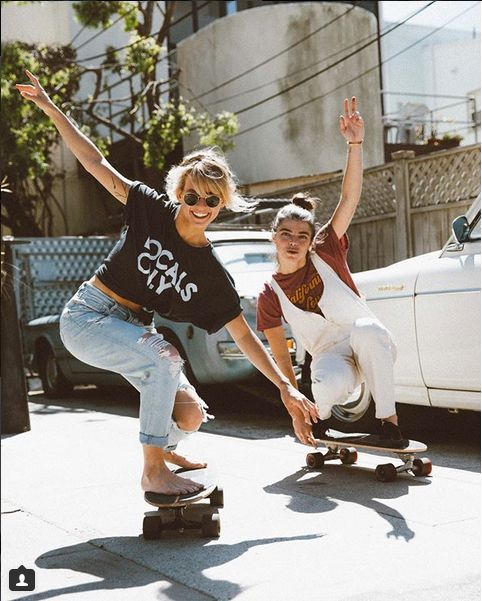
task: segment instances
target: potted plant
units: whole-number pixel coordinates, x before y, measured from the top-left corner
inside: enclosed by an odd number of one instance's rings
[[[457,134],[452,134],[448,133],[438,136],[436,130],[432,130],[430,136],[427,140],[427,144],[441,148],[451,148],[459,146],[461,141],[463,137]]]

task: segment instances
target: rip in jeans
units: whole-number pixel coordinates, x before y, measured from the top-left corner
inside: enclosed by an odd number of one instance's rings
[[[169,372],[172,377],[177,377],[180,373],[184,362],[176,348],[166,340],[161,335],[148,332],[142,335],[137,342],[140,344],[145,344],[150,346],[156,350],[161,358],[169,360]]]

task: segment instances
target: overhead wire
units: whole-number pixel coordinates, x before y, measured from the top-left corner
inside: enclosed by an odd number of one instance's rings
[[[307,101],[282,113],[235,134],[238,136],[253,130],[272,121],[301,108],[336,91],[342,87],[351,83],[371,72],[400,55],[446,26],[450,23],[475,7],[480,3],[476,3],[449,20],[443,25],[435,29],[428,34],[389,58],[381,62],[358,76],[325,94],[318,96]],[[372,41],[346,56],[316,73],[271,96],[238,111],[234,114],[241,114],[291,90],[336,66],[345,60],[347,60],[373,43],[382,37],[393,31],[408,21],[433,4],[435,2],[431,2],[418,10],[405,19],[388,29],[379,36],[377,36]],[[319,29],[311,33],[277,54],[256,65],[206,92],[189,100],[191,101],[198,99],[238,79],[260,67],[292,48],[301,43],[323,28],[317,28]],[[115,84],[105,88],[102,92],[106,92],[120,84],[122,80]],[[174,53],[176,48],[161,58],[159,62],[166,59],[170,55]],[[171,24],[171,26],[177,23],[191,13],[186,13],[182,18]],[[357,42],[344,49],[345,50],[361,43]],[[354,7],[352,7],[340,16],[345,16]],[[305,70],[323,61],[318,61],[318,63],[304,68]],[[134,44],[130,44],[126,46],[118,49],[120,50]],[[131,75],[122,81],[126,81],[132,77]],[[323,59],[324,62],[334,55],[328,57]],[[206,1],[201,8],[210,3]],[[209,111],[207,107],[203,106],[204,110]],[[118,114],[125,112],[121,110]],[[329,25],[325,23],[324,27]],[[460,98],[455,95],[454,98]],[[330,24],[335,20],[331,20]],[[97,56],[103,56],[104,54]]]
[[[480,4],[476,2],[447,21],[442,25],[434,29],[424,36],[387,59],[381,61],[374,66],[353,78],[345,82],[325,93],[310,99],[281,113],[243,130],[234,135],[237,136],[243,135],[277,119],[293,112],[315,101],[323,98],[331,94],[361,78],[397,57],[404,53],[439,31]]]
[[[324,24],[284,49],[259,63],[238,74],[205,92],[202,93],[192,99],[194,101],[207,95],[241,78],[259,68],[263,66],[302,43],[314,35],[325,29],[351,12],[356,7],[352,5],[350,8],[330,21]]]
[[[82,26],[77,32],[71,40],[67,45],[69,46],[73,45],[73,44],[75,41],[82,33],[88,26],[88,22]]]
[[[458,107],[456,106],[466,105],[469,98],[468,96],[465,96],[464,99],[457,102],[437,107],[432,109],[428,109],[427,113],[428,112],[432,113],[437,112],[451,108]],[[384,116],[387,117],[393,115],[398,115],[400,111],[394,111],[392,112],[384,113]]]
[[[439,97],[447,99],[463,99],[467,97],[465,96],[456,95],[434,94],[425,93],[403,92],[399,92],[382,90],[381,93],[387,95],[405,96],[426,97],[434,98]]]
[[[162,30],[162,26],[158,31],[145,36],[141,36],[140,38],[129,43],[116,49],[116,52],[132,47],[149,38],[157,36]],[[103,52],[93,56],[80,59],[72,62],[85,62],[108,56],[109,52]],[[180,22],[186,18],[191,14],[193,14],[193,9],[190,12],[183,15],[178,19],[169,24],[169,29]],[[206,0],[203,4],[196,8],[196,10],[199,10],[210,4],[211,0]],[[159,62],[165,60],[170,53],[168,53],[160,59]]]
[[[119,16],[117,19],[109,24],[100,31],[96,33],[92,36],[83,42],[77,47],[74,49],[77,51],[84,47],[98,37],[107,31],[132,12],[138,7],[133,5],[131,9],[124,15]]]
[[[352,5],[348,10],[326,23],[310,33],[274,55],[251,67],[245,71],[226,81],[215,88],[188,100],[192,102],[199,99],[215,90],[228,84],[242,77],[275,59],[282,55],[321,31],[348,14],[356,7]],[[124,82],[128,80],[133,76],[129,75],[117,82],[108,86],[101,91],[101,94],[109,91]],[[169,25],[170,28],[194,12],[190,11]],[[104,53],[83,59],[77,62],[83,62],[107,55],[109,53]],[[175,48],[162,57],[157,64],[166,59],[170,56],[175,53],[177,49]],[[117,51],[127,48],[141,40],[137,40],[134,42],[115,50]],[[199,10],[211,2],[206,2],[196,9]],[[207,107],[200,103],[204,110],[210,113]],[[188,90],[191,94],[193,90]]]
[[[302,38],[282,50],[250,68],[204,93],[189,99],[190,102],[198,101],[202,108],[212,115],[208,108],[199,102],[199,99],[212,92],[240,78],[266,64],[305,41],[314,35],[350,13],[356,7],[352,6],[349,9]],[[290,87],[247,108],[235,112],[236,115],[246,111],[275,97],[286,92],[295,87],[314,77],[318,74],[333,67],[354,55],[379,39],[376,33],[374,39],[364,46],[358,49],[349,55],[344,57],[332,65],[321,71],[308,77]],[[383,35],[387,34],[399,27],[429,7],[436,1],[432,0],[428,4],[414,12],[405,19],[399,22],[394,26],[386,30]],[[361,42],[357,42],[340,51],[336,52],[332,56],[339,54],[347,49],[357,45]],[[192,90],[179,82],[180,87],[183,87],[192,93]],[[372,35],[365,38],[363,39],[369,39]],[[327,61],[326,57],[323,61]]]
[[[239,79],[270,62],[285,53],[289,51],[342,18],[348,15],[356,6],[351,6],[348,10],[329,21],[287,47],[257,64],[203,93],[189,99],[190,102],[198,101],[202,108],[210,114],[212,112],[206,107],[211,105],[209,104],[206,106],[199,101],[199,99]],[[433,1],[418,10],[396,26],[385,32],[388,33],[408,20],[421,12],[436,1],[432,0]],[[184,84],[180,83],[180,87],[183,87],[192,94],[192,90]],[[316,73],[305,80],[294,85],[301,85],[303,82],[316,76]],[[325,61],[341,52],[339,51],[322,60]],[[347,47],[349,48],[359,45],[360,41]],[[376,35],[370,43],[374,43],[378,39]],[[250,109],[250,107],[240,110],[242,112]],[[273,96],[262,101],[264,102],[270,100]],[[291,87],[284,90],[288,92]],[[368,39],[373,36],[369,36],[364,39]],[[277,93],[279,94],[284,93],[284,91]],[[348,57],[344,57],[342,60]],[[357,51],[364,49],[362,48]]]
[[[425,10],[434,3],[434,0],[408,17],[388,29],[382,34],[374,39],[364,44],[360,47],[320,70],[276,93],[235,112],[236,116],[242,114],[292,90],[293,89],[330,70],[361,52],[382,38],[403,25],[408,21]]]
[[[129,74],[128,76],[122,77],[117,81],[107,86],[101,90],[99,94],[103,94],[109,92],[116,87],[132,79],[133,75]],[[168,29],[179,23],[194,13],[193,9],[183,15],[179,18],[174,21],[170,24]],[[158,60],[157,65],[169,58],[176,53],[177,49],[175,48],[168,52],[164,55]],[[203,8],[207,5],[211,3],[211,0],[208,0],[195,9],[199,10]],[[134,44],[132,44],[116,49],[116,51],[124,49]],[[142,39],[146,39],[152,36],[145,36],[134,43],[138,43]],[[161,30],[160,30],[153,34],[152,35],[154,36],[158,34]],[[98,56],[108,55],[108,53],[104,53]],[[85,60],[90,60],[88,59],[82,59]],[[90,57],[91,59],[94,57]]]
[[[376,41],[378,38],[378,33],[373,33],[331,54],[307,66],[297,70],[296,72],[289,73],[284,76],[251,88],[242,90],[241,92],[207,103],[207,106],[211,106],[225,102],[255,91],[259,90],[279,82],[283,79],[289,78],[293,76],[297,76],[302,72],[312,68],[319,64],[327,61],[345,51],[358,46],[368,40]],[[410,16],[409,19],[418,14],[418,11]],[[196,98],[194,97],[190,100],[194,101]],[[388,33],[386,30],[382,34]]]

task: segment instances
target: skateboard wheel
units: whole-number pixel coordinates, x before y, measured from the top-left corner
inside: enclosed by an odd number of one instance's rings
[[[340,449],[340,458],[342,463],[348,465],[353,464],[357,461],[357,457],[358,457],[356,449],[352,447],[348,448],[344,448]]]
[[[376,467],[375,473],[377,480],[384,482],[390,482],[395,480],[397,476],[397,470],[393,464],[381,464]]]
[[[430,459],[426,458],[416,458],[413,462],[412,472],[417,477],[430,475],[432,468],[432,463]]]
[[[211,494],[209,497],[211,507],[223,508],[224,506],[224,492],[222,487],[218,486]]]
[[[217,513],[203,515],[201,525],[202,536],[208,538],[216,538],[220,536],[220,515],[216,512]]]
[[[143,522],[143,535],[146,540],[153,540],[157,539],[161,537],[162,529],[162,521],[160,517],[156,516],[145,516]]]
[[[318,468],[323,466],[324,464],[324,458],[322,453],[316,452],[318,453],[311,453],[307,454],[306,459],[306,465],[311,468]]]

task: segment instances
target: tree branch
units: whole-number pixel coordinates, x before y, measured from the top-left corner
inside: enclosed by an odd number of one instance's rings
[[[162,43],[167,36],[167,35],[176,6],[177,3],[174,1],[167,3],[163,24],[156,37],[156,41],[159,46],[162,46]]]
[[[95,113],[91,112],[90,115],[97,121],[122,136],[130,139],[136,143],[142,146],[142,140],[136,136],[116,125],[107,119]]]
[[[142,2],[140,0],[138,3],[138,8],[143,16],[143,23],[140,23],[138,27],[138,31],[141,36],[146,37],[150,35],[152,27],[153,15],[154,6],[158,2],[147,1],[145,8],[142,6]]]

